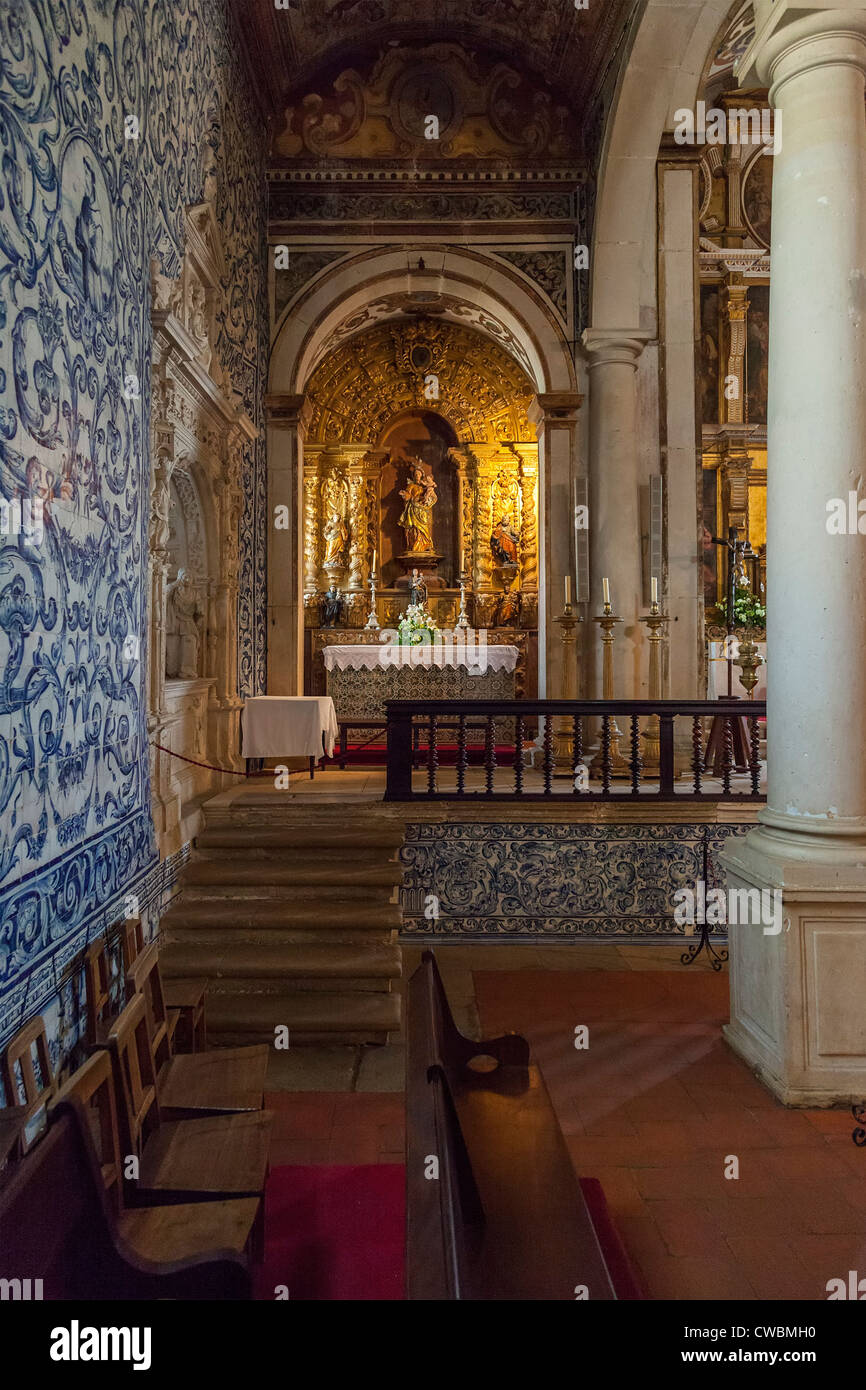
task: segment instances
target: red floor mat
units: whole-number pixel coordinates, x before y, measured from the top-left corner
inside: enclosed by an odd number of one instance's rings
[[[405,1170],[403,1165],[372,1164],[361,1166],[288,1166],[271,1169],[265,1195],[265,1259],[255,1278],[255,1298],[262,1300],[275,1300],[279,1286],[287,1286],[290,1300],[311,1301],[391,1301],[404,1299],[405,1201]]]

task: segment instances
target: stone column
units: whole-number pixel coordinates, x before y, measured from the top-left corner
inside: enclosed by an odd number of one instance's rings
[[[564,608],[564,582],[566,574],[571,576],[572,602],[575,596],[574,515],[575,499],[577,414],[584,398],[577,391],[538,394],[529,408],[529,417],[537,431],[539,443],[539,472],[545,480],[540,488],[543,509],[539,529],[539,556],[541,580],[539,584],[539,696],[558,699],[562,690],[562,648],[559,629],[552,621]]]
[[[779,934],[768,934],[763,924],[731,926],[731,1018],[727,1039],[785,1103],[818,1105],[862,1099],[866,1091],[866,1013],[863,999],[866,953],[866,536],[829,534],[827,503],[859,489],[866,436],[866,135],[863,80],[866,73],[866,3],[819,10],[761,0],[757,36],[738,71],[743,86],[767,85],[781,125],[781,147],[774,156],[768,443],[768,803],[756,830],[732,844],[725,857],[730,887],[780,891]]]
[[[268,395],[266,399],[267,418],[268,498],[268,692],[275,694],[297,694],[303,692],[303,670],[304,652],[301,580],[303,516],[303,485],[302,442],[306,419],[305,397],[296,395]],[[288,507],[288,528],[276,527],[276,507]]]
[[[624,620],[616,633],[613,653],[615,698],[640,698],[646,687],[646,672],[642,669],[641,654],[644,634],[638,619],[643,604],[641,556],[640,487],[637,429],[637,395],[636,370],[647,336],[638,330],[613,331],[594,328],[586,331],[583,340],[589,358],[590,450],[589,467],[590,617],[602,611],[602,578],[609,577],[614,612]],[[589,649],[589,698],[602,699],[601,643],[593,629]]]

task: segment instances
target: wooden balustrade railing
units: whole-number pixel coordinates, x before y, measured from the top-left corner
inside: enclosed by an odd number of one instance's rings
[[[545,800],[551,798],[625,800],[645,798],[697,801],[763,800],[759,721],[766,718],[766,703],[758,701],[615,700],[611,701],[534,700],[524,701],[387,701],[387,800],[441,799],[502,799]],[[721,733],[712,769],[706,767],[708,737],[714,721],[722,721]],[[735,720],[742,720],[743,739],[733,739]],[[653,716],[659,721],[647,738],[646,721]],[[468,729],[477,731],[481,741],[469,743]],[[447,746],[447,761],[441,735],[457,740]],[[657,741],[659,757],[646,757]],[[592,752],[592,774],[586,765]],[[736,757],[746,757],[738,767]]]

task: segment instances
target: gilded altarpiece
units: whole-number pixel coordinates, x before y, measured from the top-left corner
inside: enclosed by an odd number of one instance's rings
[[[305,688],[311,694],[325,690],[324,647],[376,641],[365,628],[371,611],[370,578],[377,577],[375,616],[381,631],[395,630],[409,602],[411,563],[395,533],[400,493],[414,459],[436,480],[438,506],[432,508],[435,559],[426,565],[427,608],[439,629],[453,629],[460,612],[462,573],[467,618],[473,629],[486,629],[488,644],[517,645],[519,656],[514,681],[492,695],[534,694],[537,688],[538,567],[538,450],[527,412],[534,391],[523,370],[503,348],[464,325],[409,313],[339,344],[314,373],[307,393],[309,423],[304,446],[303,523],[304,610],[306,635]],[[357,714],[372,714],[359,693]],[[447,695],[457,698],[467,692],[449,687]]]
[[[699,364],[703,449],[704,602],[710,620],[724,592],[725,568],[708,536],[725,536],[729,526],[736,526],[742,539],[747,537],[757,558],[752,568],[755,587],[766,586],[767,395],[772,160],[757,143],[745,142],[707,146],[701,159]],[[716,99],[719,106],[734,108],[761,103],[737,94]]]

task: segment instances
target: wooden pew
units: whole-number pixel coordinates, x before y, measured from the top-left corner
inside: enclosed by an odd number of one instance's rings
[[[427,950],[407,986],[407,1297],[411,1300],[575,1300],[584,1287],[590,1300],[610,1300],[618,1297],[541,1074],[529,1061],[528,1043],[516,1034],[475,1044],[456,1029],[433,953]],[[438,1179],[426,1176],[434,1167],[430,1159],[438,1159]]]
[[[157,943],[152,943],[140,953],[127,974],[127,999],[139,994],[145,999],[148,1036],[160,1095],[160,1110],[165,1118],[175,1119],[261,1110],[269,1055],[268,1045],[262,1044],[175,1055],[159,967]]]
[[[130,1207],[196,1200],[263,1196],[267,1170],[271,1113],[264,1110],[165,1122],[160,1111],[161,1096],[151,1048],[144,996],[137,993],[112,1026],[108,1041],[112,1059],[122,1153],[140,1156],[140,1178],[125,1184],[125,1199]]]
[[[245,1257],[212,1241],[204,1249],[172,1259],[158,1259],[154,1251],[145,1256],[119,1233],[103,1183],[84,1114],[76,1102],[69,1100],[54,1104],[47,1133],[18,1166],[0,1194],[0,1242],[5,1277],[31,1281],[30,1296],[35,1298],[33,1280],[42,1280],[41,1296],[47,1300],[120,1300],[159,1299],[244,1300],[252,1295]],[[190,1236],[184,1232],[175,1241],[175,1247],[190,1252]]]

